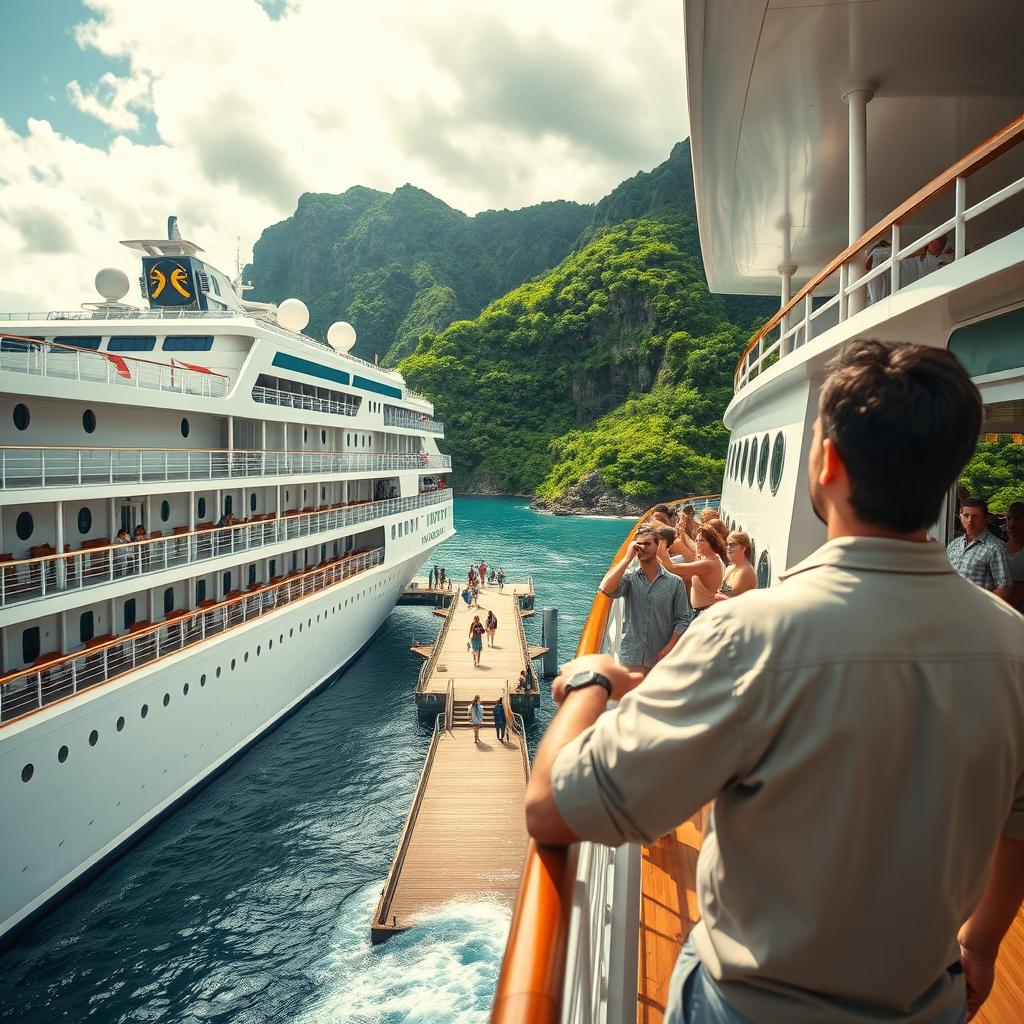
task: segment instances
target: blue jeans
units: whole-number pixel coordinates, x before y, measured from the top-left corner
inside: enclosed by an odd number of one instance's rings
[[[727,1001],[718,986],[703,968],[693,942],[692,934],[686,941],[680,953],[670,981],[668,1002],[663,1024],[753,1024],[750,1020],[732,1007]],[[966,1017],[966,1003],[963,999],[960,1004],[941,1018],[937,1019],[933,1024],[963,1024]]]

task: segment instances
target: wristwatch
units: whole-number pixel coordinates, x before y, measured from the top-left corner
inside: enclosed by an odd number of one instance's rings
[[[600,673],[590,670],[584,670],[576,673],[568,679],[564,685],[564,696],[574,691],[596,685],[604,689],[610,698],[612,694],[613,688],[611,681]]]

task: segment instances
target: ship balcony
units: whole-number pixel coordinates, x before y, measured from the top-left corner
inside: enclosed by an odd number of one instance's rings
[[[328,476],[333,474],[414,470],[451,469],[451,456],[425,453],[314,452],[222,449],[95,448],[0,446],[0,490],[12,491],[26,489],[156,483],[184,483],[217,480],[274,477]]]
[[[389,405],[384,405],[384,425],[389,426],[395,426],[438,435],[444,435],[444,423],[426,415]]]
[[[0,332],[0,371],[77,381],[92,384],[104,384],[192,396],[222,398],[227,397],[231,380],[225,375],[201,368],[167,364],[118,354],[94,351]]]
[[[919,190],[848,247],[808,281],[752,338],[737,363],[734,382],[736,396],[776,365],[793,366],[812,342],[839,342],[859,332],[878,337],[880,327],[916,303],[943,301],[972,277],[967,267],[977,263],[977,275],[984,279],[1020,264],[1023,251],[1017,238],[1024,215],[1024,178],[1021,174],[1024,137],[1023,114]],[[856,318],[845,332],[831,330]]]
[[[41,655],[33,666],[0,677],[0,725],[5,725],[40,709],[127,674],[222,633],[239,628],[290,603],[313,595],[383,564],[384,548],[374,548],[326,561],[310,571],[297,571],[287,578],[251,586],[249,591],[195,610],[172,610],[161,623],[137,622],[123,635],[94,637],[82,650],[66,655],[55,653]]]
[[[0,555],[0,609],[77,593],[115,583],[191,566],[204,566],[212,560],[247,555],[282,544],[328,535],[334,532],[406,512],[442,504],[452,499],[452,490],[442,489],[407,497],[375,501],[365,500],[275,514],[267,513],[231,526],[219,527],[207,523],[193,531],[177,526],[169,536],[157,535],[143,541],[115,544],[90,542],[88,548],[15,561]]]
[[[252,397],[255,402],[272,406],[283,407],[353,417],[357,415],[359,408],[359,400],[355,398],[348,400],[336,400],[323,398],[259,386],[253,386]]]

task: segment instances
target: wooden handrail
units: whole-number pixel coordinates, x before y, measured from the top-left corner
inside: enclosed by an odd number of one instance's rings
[[[49,671],[71,661],[142,638],[185,618],[195,618],[243,603],[268,591],[289,587],[307,578],[342,566],[346,563],[377,552],[383,552],[384,548],[374,548],[329,563],[327,566],[313,568],[292,576],[277,584],[267,584],[245,593],[238,597],[212,604],[206,607],[193,609],[187,612],[187,616],[179,616],[169,622],[165,620],[130,635],[123,634],[94,647],[73,652],[47,663],[41,670]],[[40,670],[30,666],[0,676],[0,687],[21,678],[33,675]]]
[[[567,953],[567,944],[578,849],[541,846],[531,840],[529,846],[491,1014],[491,1024],[559,1024]],[[602,652],[612,599],[599,591],[594,599],[580,636],[575,656]],[[640,525],[648,519],[654,509],[649,509],[630,530],[610,563],[614,565],[626,555]],[[668,503],[672,507],[717,498],[719,494],[678,499]]]
[[[842,266],[864,249],[881,234],[902,221],[952,187],[958,177],[966,177],[975,173],[991,161],[1024,140],[1024,113],[1013,120],[921,188],[839,254],[795,294],[752,338],[739,358],[734,375],[734,386],[738,381],[744,361],[757,344],[818,287]]]
[[[200,375],[218,377],[225,380],[230,379],[228,375],[205,369],[201,370],[192,370],[186,366],[177,366],[172,364],[118,352],[108,352],[104,350],[84,348],[32,337],[16,335],[5,331],[0,331],[0,339],[6,339],[24,342],[35,345],[41,345],[77,354],[94,354],[105,358],[108,354],[123,359],[127,362],[143,363],[171,371],[188,372],[195,373]],[[113,335],[114,339],[120,335]]]

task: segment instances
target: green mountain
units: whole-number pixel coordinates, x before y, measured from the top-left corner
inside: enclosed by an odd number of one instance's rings
[[[478,317],[423,336],[414,354],[399,365],[411,386],[431,396],[447,425],[446,442],[453,455],[455,485],[461,490],[536,494],[540,505],[559,511],[628,511],[668,496],[718,488],[728,439],[719,419],[731,393],[733,368],[753,325],[775,307],[771,300],[712,296],[706,286],[697,233],[688,142],[682,144],[658,168],[627,180],[596,206],[576,250],[555,267],[488,305]]]
[[[359,332],[353,354],[393,364],[413,350],[422,332],[443,329],[456,320],[476,316],[487,303],[562,260],[591,219],[593,208],[570,202],[551,202],[515,211],[489,211],[470,217],[420,189],[406,184],[391,194],[356,186],[341,195],[303,194],[292,217],[265,230],[254,247],[254,260],[245,271],[253,300],[279,302],[290,296],[302,298],[310,309],[309,334],[323,338],[331,322],[348,319]]]

